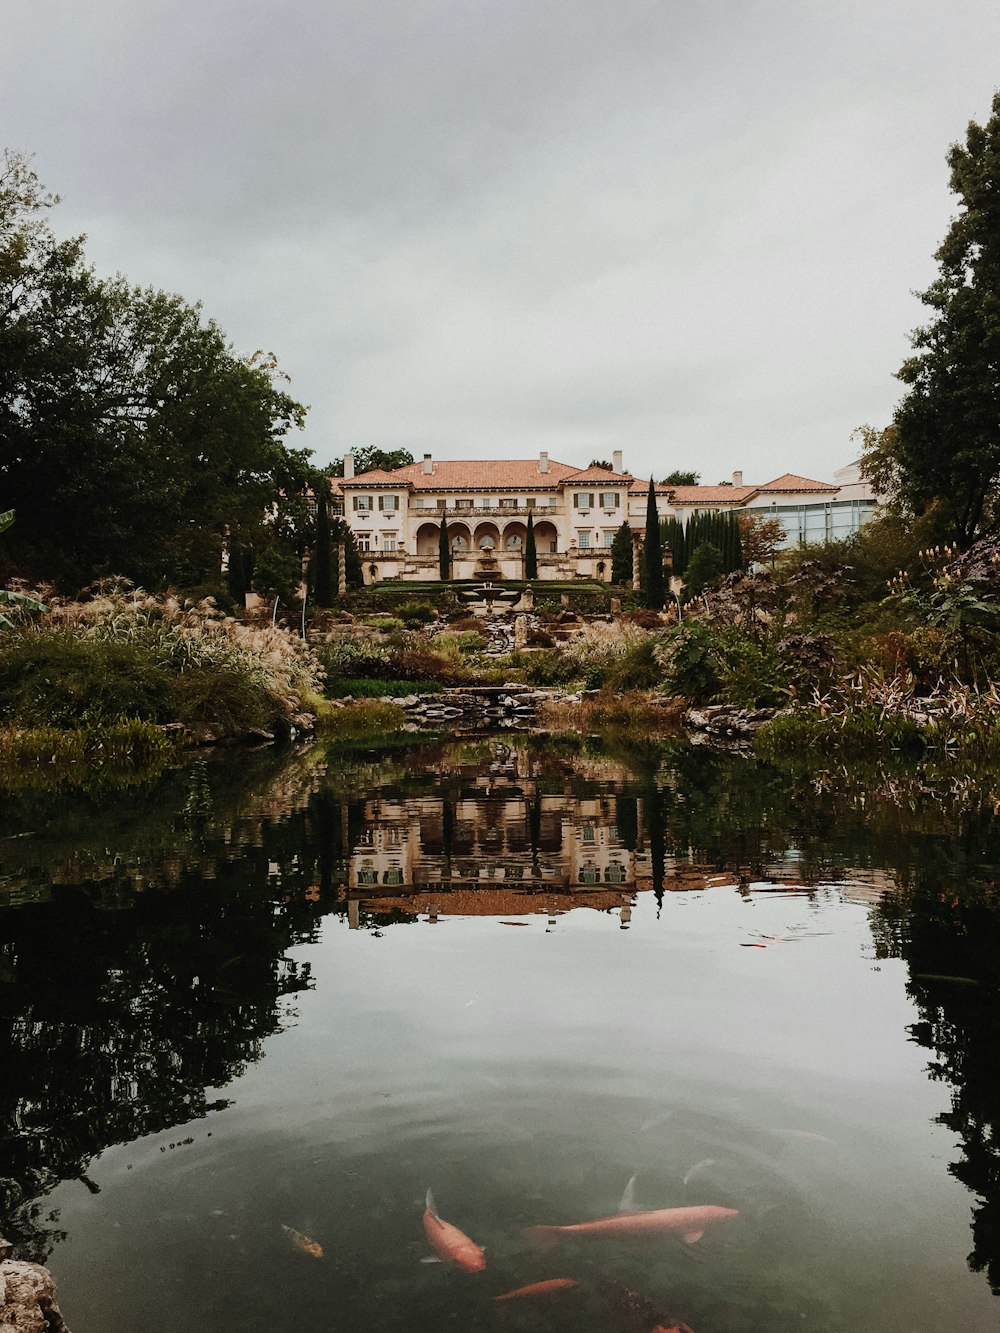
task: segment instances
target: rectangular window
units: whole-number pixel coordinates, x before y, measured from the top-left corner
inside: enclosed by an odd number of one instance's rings
[[[502,509],[513,509],[517,508],[517,500],[513,498],[501,498],[499,502],[499,507]]]
[[[383,535],[382,544],[384,552],[395,552],[396,548],[396,538],[395,533],[391,535]]]
[[[378,502],[379,510],[385,512],[394,512],[399,510],[399,497],[392,495],[380,495]]]
[[[601,493],[600,498],[600,507],[607,509],[619,507],[619,495],[615,492],[608,493]]]
[[[610,549],[613,545],[616,533],[612,530],[605,530],[603,533],[603,544],[606,549]]]
[[[455,508],[458,510],[471,510],[473,507],[473,499],[457,499],[455,502]]]
[[[594,493],[574,493],[574,507],[577,509],[586,509],[594,507]]]
[[[353,508],[355,512],[370,512],[373,508],[373,497],[369,495],[353,496]]]
[[[422,498],[416,498],[411,502],[414,508],[424,508],[428,505],[426,499]]]
[[[436,500],[436,508],[439,510],[446,510],[446,499],[441,498]]]
[[[366,534],[359,534],[357,537],[357,544],[360,552],[368,552],[370,549],[370,537]]]
[[[525,502],[525,507],[533,510],[536,506],[536,498],[527,498]]]
[[[549,507],[557,507],[559,503],[559,497],[555,495],[550,495],[547,500]]]
[[[591,545],[591,532],[588,530],[581,530],[578,535],[578,544],[580,549],[588,549]]]

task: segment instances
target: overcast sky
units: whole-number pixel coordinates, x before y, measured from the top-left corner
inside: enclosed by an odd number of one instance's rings
[[[693,466],[712,484],[740,467],[751,482],[790,470],[824,478],[855,455],[850,432],[861,423],[886,424],[902,387],[893,377],[924,310],[911,294],[934,277],[933,255],[954,209],[944,154],[973,118],[983,122],[1000,79],[1000,4],[984,0],[515,0],[0,0],[0,121],[6,146],[34,152],[37,173],[64,198],[53,222],[62,234],[85,231],[96,267],[200,299],[241,351],[274,350],[310,411],[303,437],[321,463],[365,443],[446,457],[528,457],[540,449],[577,465],[618,448],[640,476]]]

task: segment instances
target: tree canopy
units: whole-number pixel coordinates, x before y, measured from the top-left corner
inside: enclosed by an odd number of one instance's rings
[[[415,461],[414,456],[406,449],[384,450],[376,446],[363,446],[353,451],[355,475],[378,469],[388,471],[411,464]],[[344,460],[341,458],[330,464],[325,470],[328,476],[344,477]]]
[[[678,486],[697,485],[700,481],[700,473],[689,470],[674,470],[664,477],[661,484],[672,486]]]
[[[302,496],[310,472],[307,451],[288,448],[284,436],[304,421],[305,409],[287,394],[273,356],[259,352],[246,359],[236,354],[217,325],[180,296],[133,286],[124,278],[100,279],[85,261],[82,238],[57,240],[46,214],[58,200],[45,191],[27,158],[7,150],[0,170],[0,494],[18,513],[18,525],[3,539],[8,565],[14,570],[73,589],[104,574],[121,574],[147,586],[217,582],[226,538],[261,533],[265,515],[284,497]]]
[[[937,533],[966,547],[976,536],[1000,529],[1000,92],[994,96],[991,116],[984,126],[970,122],[964,144],[956,142],[949,151],[950,189],[959,197],[959,209],[936,253],[938,275],[920,298],[931,313],[929,323],[910,334],[913,352],[897,373],[908,391],[897,407],[889,432],[867,431],[864,472],[875,487],[908,513],[933,515]]]

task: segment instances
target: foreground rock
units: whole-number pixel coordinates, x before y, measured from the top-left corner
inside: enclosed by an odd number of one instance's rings
[[[772,708],[742,709],[726,705],[713,705],[698,709],[690,709],[684,719],[686,726],[693,731],[719,738],[743,738],[751,736],[762,726],[777,715],[778,710]]]
[[[0,1333],[70,1333],[57,1304],[55,1282],[48,1270],[40,1265],[15,1260],[9,1257],[12,1252],[10,1243],[0,1239]]]
[[[539,710],[544,704],[580,699],[554,687],[532,687],[519,683],[509,682],[498,686],[470,686],[453,688],[430,694],[410,695],[388,700],[405,709],[411,722],[416,729],[439,727],[443,723],[476,729],[484,729],[491,726],[521,727],[531,725],[537,720]]]

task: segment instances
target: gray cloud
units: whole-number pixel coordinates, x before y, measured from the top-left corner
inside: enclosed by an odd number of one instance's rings
[[[893,378],[922,310],[910,290],[927,284],[950,209],[944,152],[970,119],[986,117],[995,81],[1000,15],[986,0],[941,7],[926,0],[841,1],[816,10],[785,0],[685,4],[678,0],[385,0],[370,6],[309,0],[278,7],[259,0],[172,0],[149,9],[121,0],[10,0],[1,96],[8,143],[36,151],[39,174],[66,198],[56,222],[63,231],[87,230],[97,266],[201,298],[241,349],[274,348],[312,411],[304,439],[322,460],[371,441],[449,456],[526,455],[542,447],[571,462],[620,446],[639,473],[692,464],[713,482],[737,466],[758,481],[788,469],[826,476],[850,455],[853,426],[887,419],[900,388]]]

